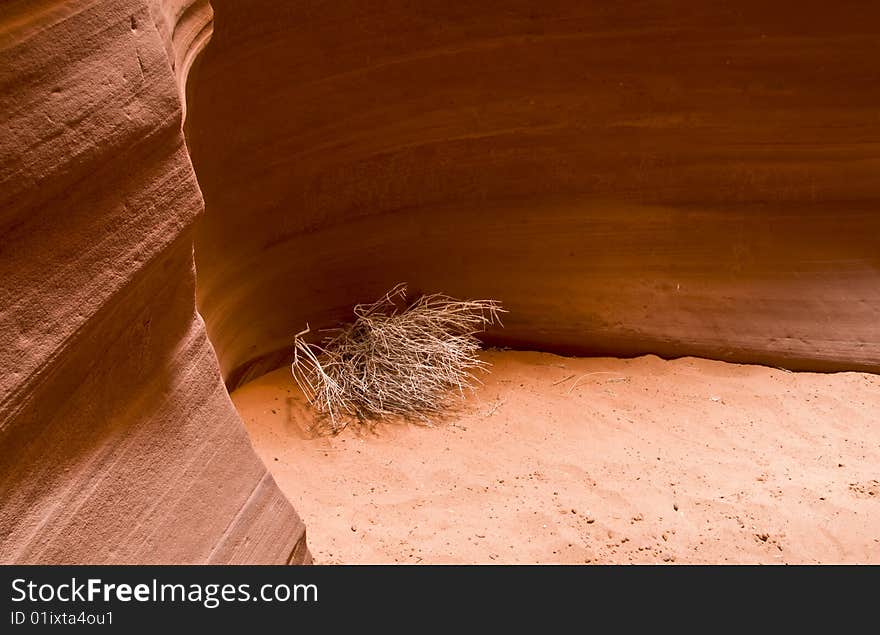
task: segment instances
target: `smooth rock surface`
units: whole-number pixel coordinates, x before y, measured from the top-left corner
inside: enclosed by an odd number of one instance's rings
[[[277,563],[309,561],[303,524],[255,454],[222,382],[216,357],[196,308],[192,226],[204,206],[183,138],[180,92],[189,63],[210,35],[205,2],[95,1],[88,2],[16,1],[0,4],[0,343],[0,548],[1,563]]]
[[[214,0],[214,40],[190,72],[187,136],[208,211],[196,238],[200,306],[230,387],[284,363],[293,334],[306,325],[327,326],[348,315],[353,302],[373,300],[400,280],[413,289],[501,299],[510,310],[505,329],[489,336],[493,343],[578,354],[696,356],[815,370],[880,370],[880,171],[880,57],[876,53],[877,3],[845,2],[831,10],[823,3],[709,2],[406,2],[296,2]]]

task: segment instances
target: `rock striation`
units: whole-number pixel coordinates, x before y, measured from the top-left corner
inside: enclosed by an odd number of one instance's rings
[[[52,0],[11,1],[0,5],[0,343],[0,563],[280,563],[309,561],[304,526],[255,453],[223,385],[216,358],[195,305],[194,224],[204,207],[182,133],[182,90],[191,61],[210,38],[211,11],[207,2],[96,0],[75,3]]]
[[[0,562],[309,562],[304,525],[255,454],[226,390],[285,363],[296,331],[331,325],[402,280],[412,289],[502,300],[511,313],[489,343],[565,353],[704,357],[809,370],[880,370],[880,123],[880,60],[875,49],[880,5],[845,0],[830,11],[823,3],[709,2],[476,2],[208,0],[8,0],[0,5],[0,368]]]
[[[215,23],[213,41],[194,67],[189,82],[187,137],[208,210],[196,239],[200,307],[230,386],[283,364],[293,335],[305,325],[328,326],[347,315],[353,302],[371,300],[401,280],[413,289],[501,299],[510,311],[503,330],[491,335],[493,344],[577,354],[695,356],[813,370],[880,370],[880,130],[876,112],[880,88],[875,28],[880,6],[848,1],[829,12],[822,3],[710,2],[508,2],[296,2],[213,0]]]

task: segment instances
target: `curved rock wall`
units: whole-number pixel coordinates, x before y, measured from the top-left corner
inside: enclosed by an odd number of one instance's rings
[[[181,103],[174,74],[182,81],[194,56],[210,35],[210,9],[206,3],[101,0],[76,3],[41,0],[0,4],[0,366],[0,543],[0,563],[283,563],[309,560],[302,523],[255,454],[222,383],[216,357],[194,304],[193,225],[204,206],[181,133]]]
[[[370,300],[400,280],[418,289],[501,299],[510,310],[505,329],[490,336],[495,343],[575,353],[690,355],[809,369],[880,369],[880,126],[880,58],[876,54],[877,3],[845,2],[830,11],[825,3],[707,2],[402,2],[296,2],[214,0],[215,36],[190,76],[187,137],[208,210],[196,236],[200,307],[230,386],[283,363],[293,335],[309,320],[314,328],[346,317],[352,302]]]

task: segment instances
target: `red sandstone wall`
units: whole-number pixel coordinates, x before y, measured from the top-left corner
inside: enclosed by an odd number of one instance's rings
[[[694,355],[799,368],[880,370],[880,119],[880,58],[876,51],[880,4],[868,2],[678,2],[480,1],[295,2],[214,0],[215,38],[191,74],[187,139],[209,210],[196,241],[200,306],[230,384],[282,364],[293,334],[306,324],[327,325],[347,315],[353,301],[369,301],[400,280],[418,289],[501,299],[511,311],[494,341],[528,348],[617,355]]]
[[[880,368],[880,171],[880,60],[876,54],[877,5],[866,2],[823,3],[545,2],[296,2],[217,0],[213,44],[197,59],[211,35],[211,6],[203,0],[13,0],[0,4],[0,408],[0,562],[278,562],[308,560],[302,524],[253,452],[222,385],[220,369],[194,304],[193,240],[196,233],[200,302],[225,375],[233,383],[282,362],[294,331],[343,318],[353,301],[371,299],[401,279],[420,289],[502,299],[512,312],[495,341],[528,347],[608,354],[696,355],[804,368]],[[187,87],[189,138],[200,176],[197,185],[180,129]],[[210,211],[196,230],[201,184]]]
[[[181,133],[181,103],[175,77],[184,81],[190,61],[210,35],[210,9],[205,2],[186,3],[101,0],[89,2],[15,1],[0,6],[0,369],[0,562],[55,563],[279,563],[309,560],[303,524],[254,453],[222,383],[216,358],[194,304],[193,225],[204,206]]]

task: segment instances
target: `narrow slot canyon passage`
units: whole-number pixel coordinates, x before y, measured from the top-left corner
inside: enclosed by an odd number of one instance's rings
[[[0,3],[0,386],[0,562],[7,564],[304,564],[328,562],[878,562],[880,535],[878,397],[880,370],[880,56],[876,56],[879,6],[864,2],[771,4],[757,0],[617,3],[567,0],[402,1],[150,0],[14,0]],[[502,302],[505,324],[482,333],[483,383],[446,415],[421,426],[391,421],[331,437],[309,435],[315,415],[295,387],[289,370],[296,332],[333,327],[398,283],[407,283],[411,298],[432,293]]]
[[[317,563],[880,562],[880,431],[875,424],[880,407],[880,233],[876,105],[880,92],[871,34],[850,19],[818,19],[810,6],[797,16],[750,0],[732,12],[711,3],[674,16],[654,2],[610,10],[597,3],[552,2],[520,7],[490,1],[464,7],[438,3],[337,4],[214,1],[214,34],[187,78],[186,140],[206,206],[195,234],[198,304],[228,389],[257,452],[308,527],[310,549]],[[455,413],[431,426],[391,423],[323,438],[309,434],[314,416],[289,374],[293,335],[305,327],[332,327],[400,281],[413,291],[500,300],[508,311],[504,327],[485,334],[492,370]]]

